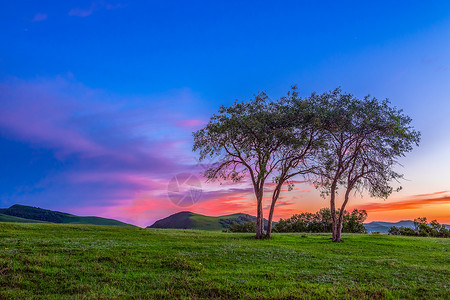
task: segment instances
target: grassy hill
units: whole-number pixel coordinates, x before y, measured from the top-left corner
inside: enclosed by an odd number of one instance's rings
[[[215,217],[208,216],[197,214],[188,211],[184,211],[172,215],[165,218],[157,221],[152,225],[146,228],[160,228],[183,229],[213,230],[220,230],[228,228],[232,223],[242,224],[249,221],[256,221],[256,217],[247,214],[239,213],[234,214]],[[267,220],[265,220],[265,224],[267,227]]]
[[[410,237],[366,234],[343,234],[343,243],[331,243],[330,235],[316,234],[275,234],[270,240],[255,240],[252,234],[223,233],[214,231],[145,229],[133,227],[96,226],[86,225],[0,223],[0,299],[49,299],[109,299],[122,298],[145,299],[287,299],[447,299],[450,292],[450,239]]]
[[[40,208],[17,204],[5,209],[0,209],[0,222],[22,222],[26,223],[43,222],[71,224],[80,224],[103,225],[126,226],[134,226],[116,220],[98,217],[91,217],[93,216],[84,217],[56,211],[48,210]]]
[[[29,219],[22,218],[8,215],[0,213],[0,222],[9,222],[28,223],[46,223],[45,221],[41,221]]]

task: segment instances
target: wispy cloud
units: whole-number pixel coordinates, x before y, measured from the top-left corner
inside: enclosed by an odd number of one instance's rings
[[[36,22],[43,21],[47,19],[48,15],[43,13],[36,13],[33,18],[32,21],[32,22]]]
[[[171,203],[167,197],[167,182],[177,173],[191,171],[196,163],[191,152],[190,135],[178,127],[177,120],[184,119],[192,112],[184,104],[195,102],[186,90],[169,92],[162,96],[156,96],[143,99],[112,96],[100,90],[91,89],[77,82],[61,78],[30,81],[15,79],[0,83],[0,147],[5,140],[19,141],[33,152],[37,149],[43,149],[52,156],[47,159],[58,167],[25,189],[20,186],[21,193],[13,196],[7,196],[9,206],[17,202],[64,210],[65,207],[72,209],[75,202],[78,210],[87,212],[89,207],[95,208],[104,207],[99,213],[115,212],[108,217],[128,217],[112,207],[130,208],[137,199],[152,199],[150,207],[158,204],[163,208]],[[13,160],[15,155],[3,158]],[[139,207],[145,207],[140,201]]]
[[[410,199],[400,201],[379,203],[371,203],[364,205],[357,206],[358,208],[367,210],[369,212],[375,212],[390,211],[412,209],[418,209],[423,208],[427,206],[447,204],[450,204],[450,195],[446,195],[439,197],[433,197],[433,196],[442,194],[445,192],[437,192],[435,193],[418,195],[414,196]]]
[[[68,15],[70,16],[85,17],[90,16],[94,11],[95,7],[94,5],[90,5],[92,6],[86,9],[74,8],[69,11]]]
[[[192,128],[201,126],[207,123],[205,121],[197,120],[181,120],[183,121],[179,121],[178,124],[181,127],[187,127],[188,129],[192,129]]]
[[[87,8],[74,8],[70,10],[68,14],[69,16],[86,17],[91,15],[96,11],[103,9],[109,10],[113,10],[124,7],[124,5],[122,4],[111,4],[103,2],[94,2]]]

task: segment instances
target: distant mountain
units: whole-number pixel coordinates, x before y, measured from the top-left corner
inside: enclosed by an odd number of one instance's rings
[[[28,206],[17,204],[5,209],[0,209],[0,222],[12,222],[35,223],[51,223],[74,224],[106,225],[123,226],[134,226],[129,224],[118,221],[117,220],[91,216],[87,217],[78,216],[66,213]]]
[[[207,216],[193,213],[188,211],[184,211],[182,212],[176,213],[167,217],[157,221],[152,225],[146,228],[161,228],[184,229],[216,230],[220,230],[228,228],[233,223],[242,224],[249,221],[256,221],[256,217],[247,214],[239,213],[228,215],[216,217]],[[263,220],[265,221],[265,226],[267,226],[267,220]]]
[[[364,223],[365,228],[366,226],[367,232],[374,232],[387,233],[392,226],[401,227],[401,226],[415,229],[414,225],[414,221],[408,220],[401,220],[403,221],[395,222],[388,222],[376,221],[368,223]],[[450,228],[450,225],[447,225],[443,224],[448,228]]]

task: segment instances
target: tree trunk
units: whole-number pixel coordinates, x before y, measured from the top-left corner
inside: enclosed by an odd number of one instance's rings
[[[349,198],[349,194],[352,188],[350,186],[346,191],[343,204],[342,205],[340,210],[339,215],[338,221],[337,228],[336,240],[333,241],[340,242],[341,242],[341,237],[343,225],[343,218],[345,210],[346,205],[348,202]]]
[[[339,221],[339,223],[337,227],[336,237],[334,241],[335,242],[341,242],[342,225],[342,224],[343,223]]]
[[[266,235],[267,238],[270,238],[271,237],[272,225],[273,212],[272,205],[269,213],[268,221],[268,225]]]
[[[274,210],[276,202],[279,196],[282,184],[278,183],[273,193],[271,206],[270,208],[268,220],[268,226],[266,236],[268,238],[272,237],[271,236],[273,221],[272,222],[273,218]]]
[[[256,234],[256,238],[259,239],[263,238],[264,233],[263,228],[263,220],[262,203],[262,199],[257,199],[257,215]]]
[[[256,239],[260,239],[264,238],[264,228],[263,207],[263,193],[264,193],[263,189],[263,184],[261,184],[262,187],[258,187],[258,188],[255,192],[257,199],[257,210]]]
[[[336,183],[333,183],[331,187],[330,207],[331,214],[332,218],[332,241],[334,242],[336,241],[338,228],[337,227],[337,222],[335,206],[335,199]]]

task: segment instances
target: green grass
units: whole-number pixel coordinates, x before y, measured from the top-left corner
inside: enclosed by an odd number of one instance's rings
[[[234,234],[208,231],[143,229],[139,228],[77,225],[0,223],[0,298],[119,298],[163,298],[167,299],[190,298],[271,298],[329,298],[389,298],[448,299],[450,292],[450,239],[405,237],[382,235],[344,235],[344,243],[332,243],[328,235],[275,234],[271,240],[254,240],[250,234]]]

